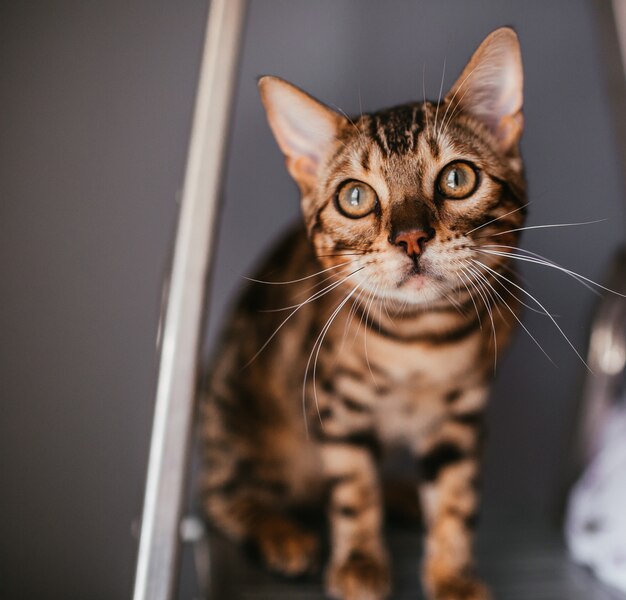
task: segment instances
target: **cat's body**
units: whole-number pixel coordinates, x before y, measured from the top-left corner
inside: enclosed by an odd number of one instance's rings
[[[507,83],[504,111],[498,100],[491,108],[498,119],[489,123],[456,98],[475,97],[485,103],[484,90],[468,89],[466,81],[488,64],[486,78],[493,87],[494,64],[521,68],[515,34],[504,28],[488,38],[443,103],[410,104],[348,121],[284,82],[268,77],[260,82],[272,127],[301,191],[305,226],[292,232],[264,265],[242,297],[222,341],[202,406],[206,467],[203,490],[207,512],[215,524],[236,539],[255,541],[269,566],[291,576],[310,570],[316,563],[318,535],[303,528],[291,513],[302,507],[325,505],[330,523],[330,561],[326,577],[328,592],[335,597],[356,600],[383,599],[389,592],[388,562],[381,531],[383,512],[379,467],[381,455],[402,446],[412,457],[427,530],[424,581],[430,597],[440,600],[485,599],[488,592],[472,575],[471,529],[478,509],[478,484],[484,408],[496,353],[506,344],[520,307],[509,291],[515,280],[505,260],[476,254],[482,243],[514,244],[524,217],[524,181],[517,145],[521,129],[521,95],[514,97],[521,80]]]

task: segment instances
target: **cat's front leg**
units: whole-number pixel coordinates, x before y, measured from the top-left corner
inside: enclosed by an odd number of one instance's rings
[[[426,526],[425,555],[423,566],[423,581],[429,600],[486,600],[491,597],[488,590],[475,576],[473,570],[473,530],[478,510],[479,498],[478,488],[481,447],[484,426],[481,410],[469,412],[457,412],[444,422],[435,434],[425,441],[421,449],[419,458],[420,482],[419,489]]]
[[[388,597],[390,589],[390,580],[387,554],[382,541],[382,516],[381,493],[376,466],[369,450],[351,443],[335,442],[326,442],[321,445],[325,473],[330,485],[328,510],[331,530],[331,555],[326,574],[326,591],[331,597],[343,600],[382,600]]]

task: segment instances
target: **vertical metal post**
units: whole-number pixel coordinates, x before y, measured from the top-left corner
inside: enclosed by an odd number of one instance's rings
[[[133,600],[170,600],[173,596],[177,576],[179,547],[179,525],[184,495],[192,421],[196,371],[207,276],[220,188],[237,65],[247,0],[211,0],[199,80],[173,259],[168,302],[164,322],[155,407]]]

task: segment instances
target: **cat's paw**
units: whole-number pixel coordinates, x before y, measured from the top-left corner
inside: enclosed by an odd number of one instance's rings
[[[491,595],[489,590],[483,583],[476,579],[471,577],[459,577],[439,583],[435,588],[433,596],[433,600],[491,600]]]
[[[315,571],[318,566],[319,540],[317,535],[303,528],[296,522],[286,517],[278,516],[266,516],[259,528],[257,536],[257,545],[262,558],[268,568],[284,575],[292,577]]]
[[[385,560],[360,552],[353,552],[344,562],[337,564],[331,564],[328,569],[326,577],[326,591],[329,596],[341,600],[385,600],[389,595],[391,587],[389,569]]]

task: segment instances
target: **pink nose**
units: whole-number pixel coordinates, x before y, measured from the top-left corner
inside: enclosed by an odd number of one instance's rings
[[[425,244],[434,236],[434,232],[432,229],[428,231],[420,230],[413,230],[401,232],[395,235],[393,240],[393,244],[402,247],[408,256],[415,257],[420,255],[423,253]]]

